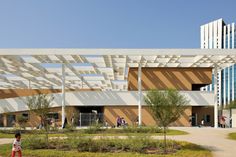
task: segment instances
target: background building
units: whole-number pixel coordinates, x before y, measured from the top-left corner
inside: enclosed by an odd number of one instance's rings
[[[212,22],[205,24],[200,27],[201,31],[201,48],[204,49],[229,49],[236,48],[236,28],[235,23],[230,24],[226,24],[223,20],[224,19],[219,19]]]
[[[235,49],[236,47],[236,28],[235,23],[230,24],[226,24],[223,20],[224,19],[219,19],[201,26],[201,48],[204,49]],[[218,87],[217,91],[218,99],[217,101],[219,105],[223,105],[223,106],[227,105],[231,101],[235,100],[236,96],[236,64],[232,65],[227,67],[227,68],[219,70],[218,74],[217,75],[217,81]],[[210,91],[214,91],[214,82],[213,80],[212,84],[208,85],[207,86],[202,88],[201,90]]]

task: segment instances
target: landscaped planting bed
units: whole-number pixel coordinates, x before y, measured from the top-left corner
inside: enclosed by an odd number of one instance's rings
[[[140,127],[142,128],[136,127],[116,128],[107,129],[96,126],[92,126],[85,129],[77,129],[69,128],[62,130],[57,129],[55,130],[50,130],[49,133],[49,137],[62,137],[66,136],[66,134],[76,135],[79,134],[84,135],[88,135],[101,136],[99,135],[106,136],[128,135],[136,136],[143,135],[161,135],[163,134],[163,130],[158,127]],[[20,131],[17,129],[13,129],[9,130],[0,130],[0,138],[14,138],[14,136],[15,132]],[[39,136],[44,134],[44,131],[42,130],[20,130],[21,134],[22,132],[22,137],[25,138],[33,134],[37,134]],[[188,134],[187,132],[176,130],[170,129],[167,131],[167,135],[183,135]]]
[[[80,136],[74,137],[69,135],[66,139],[59,138],[51,139],[49,142],[48,147],[43,137],[37,137],[33,135],[22,141],[23,152],[24,156],[33,157],[69,157],[69,153],[72,157],[93,156],[104,157],[108,156],[112,154],[117,154],[113,156],[122,157],[131,153],[135,156],[143,156],[162,155],[162,157],[164,153],[163,140],[155,140],[145,136],[141,137],[129,137],[126,139],[117,139],[103,138],[95,139],[90,137]],[[167,149],[166,153],[170,156],[184,156],[184,154],[188,154],[191,152],[197,156],[202,157],[206,157],[211,156],[210,152],[196,145],[184,142],[168,141]],[[11,145],[1,145],[0,150],[0,155],[4,156],[8,156],[11,150]]]

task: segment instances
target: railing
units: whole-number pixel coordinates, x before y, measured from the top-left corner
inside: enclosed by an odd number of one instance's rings
[[[98,114],[94,113],[80,113],[79,116],[79,123],[78,123],[80,127],[85,126],[90,126],[96,124],[105,122],[104,121],[104,114],[102,113],[96,113]]]

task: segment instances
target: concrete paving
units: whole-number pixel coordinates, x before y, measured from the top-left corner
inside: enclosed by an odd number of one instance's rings
[[[0,145],[3,144],[5,144],[12,143],[14,139],[8,138],[0,138]]]
[[[232,157],[236,156],[236,140],[233,140],[227,139],[227,135],[232,132],[236,132],[236,127],[235,129],[229,128],[216,128],[204,127],[200,128],[186,127],[174,127],[173,129],[185,131],[189,133],[188,135],[169,136],[166,138],[170,139],[175,140],[185,141],[197,144],[202,146],[212,151],[214,157]],[[5,138],[1,138],[0,141],[0,145],[3,144],[12,143],[13,139]],[[164,137],[158,136],[153,136],[153,138],[157,139],[161,139]],[[127,138],[124,136],[119,136],[118,138]],[[109,137],[112,138],[116,138],[118,137]],[[96,137],[94,138],[98,138],[100,137]]]
[[[187,135],[174,136],[170,136],[168,137],[169,139],[185,141],[191,142],[202,146],[212,151],[214,157],[235,157],[236,155],[236,140],[233,140],[227,139],[227,135],[232,132],[236,132],[236,129],[228,128],[210,128],[206,127],[201,128],[183,127],[180,127],[176,128],[172,128],[175,129],[185,131],[190,133]],[[154,137],[157,138],[161,138],[159,137]]]

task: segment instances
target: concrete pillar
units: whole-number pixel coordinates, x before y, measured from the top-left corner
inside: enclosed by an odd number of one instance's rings
[[[62,65],[62,79],[61,77],[62,81],[62,94],[61,92],[62,96],[62,126],[63,126],[65,119],[66,115],[65,110],[65,67],[63,63]]]
[[[142,100],[142,84],[141,80],[142,70],[141,63],[139,63],[138,72],[138,96],[139,94],[138,101],[138,123],[140,127],[142,124],[142,111],[141,113],[142,108],[141,104]]]
[[[230,85],[231,87],[230,80],[230,65],[228,68],[228,95],[227,104],[226,105],[231,101],[230,92]]]
[[[218,90],[218,86],[217,82],[218,84],[217,77],[217,66],[215,66],[213,70],[214,70],[214,127],[217,128],[218,126],[218,108],[217,97]]]
[[[236,109],[232,109],[232,116],[231,114],[232,122],[232,127],[235,128],[236,128]]]
[[[7,114],[3,114],[3,126],[6,127],[7,127]]]
[[[234,78],[235,72],[235,65],[232,65],[232,85],[231,83],[232,89],[232,101],[236,100],[235,99],[235,95],[234,97],[235,93],[235,85],[234,87],[235,81],[235,76]]]
[[[31,82],[32,81],[28,80],[28,89],[31,89]]]
[[[223,91],[224,89],[223,94],[223,104],[225,107],[226,103],[226,87],[227,89],[226,84],[226,72],[227,68],[225,68],[224,70],[223,68],[224,78],[224,84]]]

